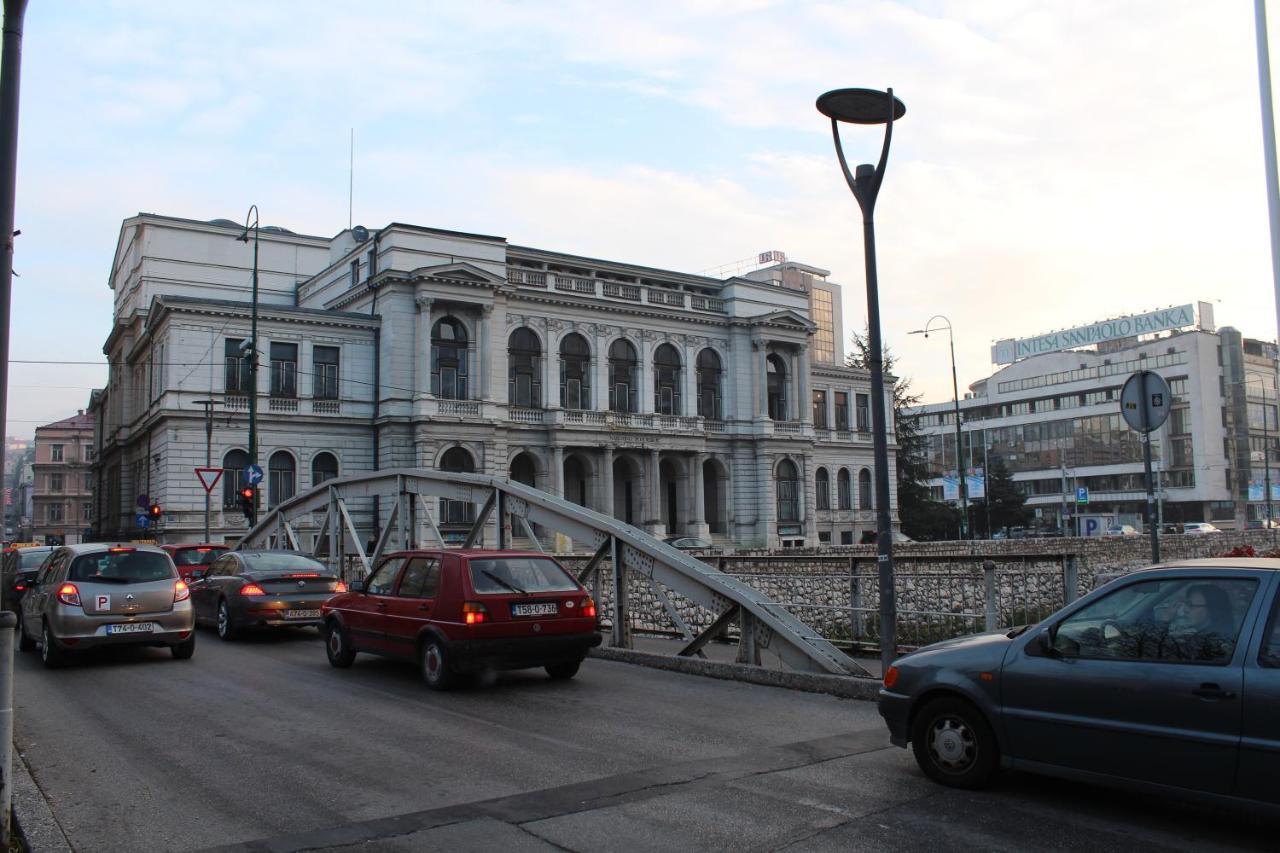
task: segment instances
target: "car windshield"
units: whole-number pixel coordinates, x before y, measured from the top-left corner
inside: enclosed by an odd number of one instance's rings
[[[167,555],[155,552],[130,549],[112,550],[78,556],[73,560],[67,580],[85,582],[127,584],[164,580],[175,577],[176,573]]]
[[[38,568],[49,555],[51,549],[26,549],[19,551],[20,569],[31,569]]]
[[[325,566],[321,563],[302,554],[286,553],[261,553],[242,555],[249,571],[260,574],[284,573],[289,572],[326,572]]]
[[[469,564],[473,589],[479,594],[573,592],[578,590],[577,583],[552,559],[536,557],[502,557],[489,559],[470,559]]]
[[[179,550],[172,555],[176,566],[208,565],[218,558],[226,549],[210,548],[190,548]]]

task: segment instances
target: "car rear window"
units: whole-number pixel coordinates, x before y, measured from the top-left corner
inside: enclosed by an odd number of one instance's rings
[[[578,586],[571,576],[551,559],[535,557],[502,557],[487,559],[470,559],[469,563],[472,586],[478,594],[542,593],[578,591]]]
[[[318,561],[300,554],[280,553],[263,553],[261,554],[244,554],[243,558],[249,571],[262,574],[293,572],[327,572],[326,567]]]
[[[147,582],[174,578],[176,573],[167,555],[149,551],[121,550],[82,555],[73,559],[67,580],[76,581],[126,584]]]
[[[203,548],[189,548],[180,550],[173,554],[173,560],[177,566],[208,565],[215,561],[227,549]]]
[[[38,568],[48,556],[52,552],[47,549],[25,549],[19,551],[20,569],[31,569]]]

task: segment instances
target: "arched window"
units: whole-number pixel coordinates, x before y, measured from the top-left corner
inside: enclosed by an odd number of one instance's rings
[[[768,414],[771,419],[777,421],[783,421],[788,420],[787,410],[786,386],[787,372],[784,360],[776,354],[770,354],[766,359],[767,377],[767,398]]]
[[[638,359],[634,346],[625,339],[619,338],[609,347],[610,407],[611,411],[632,413],[638,411],[637,398]]]
[[[858,480],[859,498],[859,508],[862,510],[868,510],[873,509],[873,497],[871,471],[865,468],[859,472]]]
[[[655,412],[665,415],[682,415],[681,378],[682,374],[679,354],[674,346],[664,343],[654,351]]]
[[[247,451],[236,449],[227,452],[224,456],[222,461],[223,473],[222,479],[224,508],[238,508],[238,492],[245,484],[244,473],[250,462]]]
[[[567,409],[586,410],[591,408],[591,368],[590,349],[585,339],[577,333],[570,333],[563,338],[560,345],[560,391],[561,407]]]
[[[818,467],[815,474],[816,508],[819,510],[830,510],[830,485],[829,474],[826,468]]]
[[[435,397],[445,399],[468,399],[468,336],[464,325],[456,318],[448,316],[437,321],[433,328],[431,343],[431,392]]]
[[[522,452],[512,460],[510,470],[510,480],[532,487],[536,487],[536,466],[531,456],[527,453]]]
[[[852,507],[851,478],[848,468],[841,468],[838,473],[837,477],[838,497],[838,508],[841,510],[850,510]]]
[[[293,456],[286,451],[281,450],[272,454],[269,460],[268,471],[269,478],[268,499],[268,507],[274,507],[293,497],[296,491],[296,466]]]
[[[536,334],[529,329],[522,327],[514,331],[509,339],[508,359],[509,367],[509,400],[511,405],[532,408],[541,407],[541,346]]]
[[[313,487],[338,476],[338,463],[336,458],[333,454],[326,452],[320,452],[312,459],[312,483]]]
[[[721,376],[722,372],[721,361],[717,353],[712,348],[704,348],[699,354],[697,360],[698,414],[704,418],[714,420],[722,420],[721,401]]]
[[[468,502],[440,498],[440,524],[470,525],[473,521],[473,505]],[[455,446],[446,451],[438,465],[439,470],[447,472],[474,473],[474,459],[465,448]]]
[[[776,469],[777,516],[777,522],[794,522],[799,521],[800,494],[798,472],[794,463],[789,460],[783,460]]]

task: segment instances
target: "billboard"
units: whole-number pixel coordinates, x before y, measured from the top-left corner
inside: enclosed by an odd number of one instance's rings
[[[1096,344],[1105,341],[1197,325],[1196,304],[1186,304],[1149,312],[1111,319],[1028,338],[999,340],[991,349],[993,363],[1003,365],[1037,354],[1062,351]],[[1205,319],[1206,311],[1201,307],[1201,323],[1210,322]]]

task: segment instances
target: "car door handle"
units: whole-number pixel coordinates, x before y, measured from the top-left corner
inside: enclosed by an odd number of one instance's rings
[[[383,610],[387,609],[388,605],[386,602],[380,602],[382,601],[376,603],[376,607],[380,610]]]
[[[1193,695],[1205,699],[1228,699],[1235,698],[1236,694],[1234,691],[1224,690],[1219,685],[1212,683],[1204,683],[1198,688],[1191,691]]]
[[[430,612],[431,608],[431,604],[423,604],[418,607],[418,611]]]

